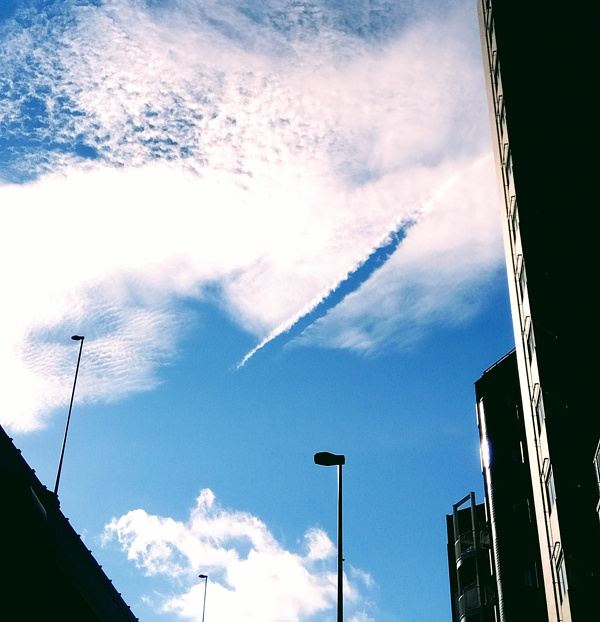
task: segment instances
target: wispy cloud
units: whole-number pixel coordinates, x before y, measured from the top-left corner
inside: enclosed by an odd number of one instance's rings
[[[1,86],[0,129],[2,221],[0,259],[15,268],[3,283],[3,322],[0,331],[0,365],[11,371],[2,423],[21,430],[38,428],[52,409],[69,399],[70,354],[58,335],[85,332],[88,373],[81,376],[82,399],[112,399],[156,386],[158,366],[176,353],[182,298],[202,299],[208,289],[219,292],[222,309],[261,344],[286,330],[348,277],[395,229],[437,196],[430,216],[420,216],[393,257],[337,309],[331,311],[298,342],[375,352],[388,335],[406,334],[429,318],[465,314],[465,297],[494,270],[501,256],[496,237],[486,228],[472,254],[473,228],[456,224],[486,217],[496,189],[487,168],[472,165],[485,154],[487,125],[478,56],[464,42],[470,19],[458,10],[437,21],[422,21],[389,3],[331,8],[327,3],[265,3],[258,8],[239,3],[175,2],[152,4],[123,0],[88,4],[56,0],[51,11],[25,7],[5,21],[0,34]],[[463,249],[458,262],[432,236],[431,232]],[[445,282],[454,284],[453,296],[440,285],[438,261],[444,261]],[[460,192],[443,192],[458,177]]]
[[[480,309],[485,300],[482,294],[490,278],[503,269],[501,240],[499,236],[499,211],[495,195],[490,192],[495,176],[491,154],[485,157],[449,166],[456,172],[448,177],[448,182],[428,201],[419,218],[417,226],[411,228],[406,238],[385,264],[366,282],[294,340],[295,345],[317,345],[322,347],[345,348],[369,354],[388,348],[409,346],[418,341],[432,324],[451,324],[467,321]]]
[[[212,491],[206,489],[201,492],[187,522],[150,515],[139,508],[106,525],[104,537],[105,544],[116,538],[130,559],[149,575],[162,577],[167,581],[169,593],[180,589],[179,594],[152,601],[158,610],[175,612],[180,618],[200,620],[202,615],[204,587],[197,579],[199,572],[210,576],[210,595],[206,607],[206,619],[225,622],[241,619],[259,622],[295,622],[334,608],[337,595],[337,576],[335,566],[335,548],[326,533],[315,527],[306,532],[301,552],[290,552],[276,540],[263,522],[249,513],[224,509],[218,504]],[[362,601],[360,591],[370,587],[372,580],[364,571],[353,569],[350,579],[345,579],[346,596],[351,611],[359,609]]]

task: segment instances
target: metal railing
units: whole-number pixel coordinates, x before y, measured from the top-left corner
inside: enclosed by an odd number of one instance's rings
[[[455,543],[455,554],[457,560],[466,554],[475,551],[477,547],[474,536],[474,532],[470,531],[459,535],[459,537]],[[479,533],[479,543],[478,541],[479,548],[489,548],[490,544],[490,537],[487,530],[481,530]]]
[[[477,585],[465,589],[462,594],[458,598],[458,612],[461,619],[481,608],[482,603],[480,589]]]

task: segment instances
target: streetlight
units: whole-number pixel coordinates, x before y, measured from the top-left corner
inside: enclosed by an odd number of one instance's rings
[[[345,456],[333,454],[328,452],[319,452],[314,455],[314,460],[315,464],[325,466],[338,466],[338,561],[338,589],[337,612],[337,622],[343,622],[343,565],[342,534],[342,465],[345,464]]]
[[[73,402],[78,372],[81,356],[84,338],[84,336],[75,335],[70,338],[75,341],[80,341],[80,346],[78,359],[76,369],[72,392],[65,431],[63,441],[60,458],[56,480],[54,491],[54,494],[57,496],[65,449]]]
[[[208,577],[208,576],[209,575],[201,574],[198,577],[205,580],[204,601],[203,605],[203,609],[202,622],[204,622],[206,600],[207,585]]]

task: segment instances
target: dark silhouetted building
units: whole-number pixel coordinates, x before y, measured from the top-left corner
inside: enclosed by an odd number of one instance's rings
[[[2,505],[0,511],[0,531],[2,535],[2,545],[0,553],[0,619],[10,621],[28,621],[59,620],[63,622],[133,622],[137,619],[60,510],[56,495],[44,487],[0,426],[0,484],[2,495]]]
[[[453,622],[494,622],[495,593],[494,580],[489,554],[490,546],[490,531],[484,504],[476,504],[475,493],[472,492],[453,506],[453,513],[446,516],[448,539],[448,556]]]
[[[502,212],[503,230],[525,432],[525,447],[531,478],[533,504],[548,618],[550,622],[584,622],[600,618],[600,523],[598,519],[598,446],[600,438],[600,418],[594,393],[598,337],[595,288],[597,187],[596,104],[596,21],[592,16],[592,2],[572,6],[511,0],[478,0],[481,36]]]
[[[477,403],[477,415],[480,437],[482,470],[484,479],[486,512],[489,522],[491,538],[491,552],[490,561],[495,580],[496,610],[494,620],[516,622],[547,622],[546,606],[530,470],[516,357],[514,350],[489,368],[475,384]]]

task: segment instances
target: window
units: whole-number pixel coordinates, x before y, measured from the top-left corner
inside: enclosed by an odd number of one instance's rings
[[[534,395],[532,403],[538,427],[538,431],[541,431],[545,418],[545,411],[543,401],[542,393],[539,384],[536,383],[534,390]]]
[[[600,444],[599,442],[594,459],[594,463],[596,478],[599,492],[600,494]]]
[[[500,75],[500,65],[497,54],[495,51],[493,53],[492,62],[494,69],[494,80],[497,88],[499,87]]]
[[[504,144],[505,156],[504,160],[506,168],[505,171],[505,184],[508,190],[509,195],[515,195],[514,169],[514,165],[512,153],[509,147],[508,143],[505,138]]]
[[[519,286],[521,298],[523,301],[524,297],[526,282],[526,275],[524,265],[522,262],[519,277]]]
[[[535,410],[538,428],[540,432],[545,419],[545,412],[543,403],[543,399],[541,394],[541,392],[537,401]]]
[[[484,9],[484,13],[486,16],[487,21],[488,19],[488,23],[492,21],[492,4],[491,0],[485,0],[483,1]],[[491,24],[490,27],[492,27]]]
[[[509,179],[513,176],[513,164],[512,151],[508,150],[506,158],[506,165],[507,175]]]
[[[526,334],[526,345],[527,349],[528,359],[531,363],[535,349],[535,343],[532,325],[529,316],[526,321],[526,327],[527,325]]]
[[[520,295],[521,301],[523,301],[526,288],[526,284],[527,282],[525,269],[523,259],[522,261],[522,256],[520,256],[521,260],[519,263],[518,274],[519,291]]]
[[[549,512],[551,512],[556,500],[556,494],[555,483],[554,481],[552,467],[550,467],[549,471],[546,477],[546,481],[545,481]]]
[[[535,344],[533,335],[533,331],[530,327],[530,330],[527,339],[527,344],[529,359],[531,360],[535,348]]]
[[[564,554],[562,550],[557,563],[557,574],[560,598],[562,602],[566,593],[568,590],[568,584],[567,579],[566,568],[564,562]]]
[[[519,222],[517,210],[517,205],[515,196],[514,195],[510,197],[509,216],[509,220],[513,243],[514,244],[516,243],[517,235],[519,228]]]
[[[501,136],[504,137],[506,133],[506,108],[504,104],[502,102],[501,106],[499,123],[500,131]]]

